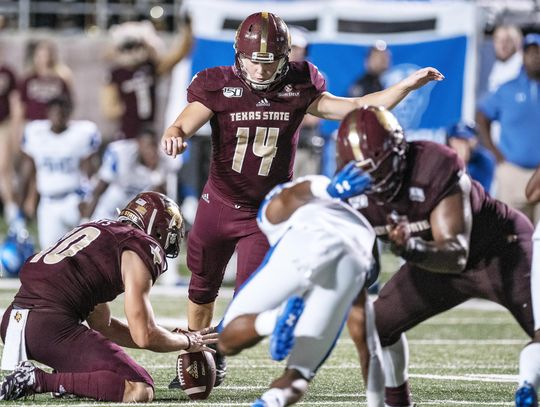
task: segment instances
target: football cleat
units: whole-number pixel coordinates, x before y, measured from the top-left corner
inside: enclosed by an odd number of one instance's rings
[[[278,318],[275,325],[274,330],[270,339],[270,353],[273,360],[280,361],[287,357],[294,345],[294,330],[304,308],[304,301],[302,297],[296,296],[292,296],[288,300],[282,313]]]
[[[21,361],[12,373],[6,376],[0,384],[0,400],[15,400],[30,395],[34,393],[33,389],[35,382],[35,373],[36,367],[29,361]]]
[[[217,346],[214,344],[212,344],[207,346],[217,351],[213,354],[215,362],[216,368],[216,377],[214,387],[216,387],[223,383],[225,379],[227,372],[227,365],[225,356],[218,351],[217,350]]]
[[[178,376],[174,376],[176,377],[169,383],[168,388],[169,389],[181,389],[181,387]]]
[[[526,382],[518,388],[515,394],[515,407],[538,407],[538,403],[537,394],[533,386],[530,383]]]

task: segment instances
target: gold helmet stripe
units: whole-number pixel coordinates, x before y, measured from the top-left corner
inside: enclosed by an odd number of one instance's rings
[[[260,46],[260,52],[263,53],[267,53],[268,27],[269,23],[269,19],[268,12],[261,12],[262,20],[263,18],[262,25],[261,39]]]
[[[364,157],[360,147],[360,136],[358,133],[356,122],[352,116],[349,125],[349,132],[348,139],[355,161],[363,161]]]

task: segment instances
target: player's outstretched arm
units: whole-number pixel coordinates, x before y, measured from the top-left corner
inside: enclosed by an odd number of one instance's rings
[[[186,141],[213,116],[213,112],[200,102],[192,102],[187,105],[177,118],[173,124],[166,129],[161,139],[161,146],[164,152],[174,158],[185,151],[187,147]]]
[[[338,199],[345,200],[349,198],[363,193],[371,187],[372,180],[369,174],[358,168],[355,162],[351,161],[330,179],[324,176],[310,177],[306,181],[302,181],[289,187],[286,186],[272,197],[266,208],[263,206],[266,218],[271,224],[277,224],[285,221],[300,207],[314,199]],[[273,192],[268,195],[272,196]]]
[[[383,106],[388,109],[392,109],[412,91],[421,87],[432,81],[440,81],[445,78],[438,70],[432,67],[427,67],[418,70],[406,78],[394,85],[381,91],[372,93],[358,98],[352,98],[338,97],[326,92],[317,98],[309,107],[307,112],[315,116],[331,120],[341,120],[352,110],[368,105],[379,106]]]
[[[205,345],[217,342],[217,334],[209,332],[199,332],[187,334],[183,332],[171,332],[164,328],[157,325],[149,298],[149,294],[152,284],[150,273],[143,261],[134,251],[123,251],[122,258],[122,275],[125,291],[125,299],[124,308],[128,323],[129,331],[134,343],[140,348],[151,350],[157,352],[168,352],[189,349],[207,349]]]
[[[89,327],[101,333],[106,337],[120,346],[132,348],[138,348],[131,336],[128,326],[121,321],[111,316],[109,305],[105,303],[97,305],[87,319]]]
[[[455,274],[460,273],[465,269],[468,257],[470,237],[472,226],[472,210],[470,200],[470,194],[471,184],[470,179],[467,175],[463,175],[455,191],[440,201],[430,214],[430,223],[433,240],[428,241],[418,237],[411,237],[409,223],[405,217],[399,217],[393,221],[389,219],[393,226],[388,236],[391,242],[391,250],[404,259],[426,270],[438,273],[449,274]]]

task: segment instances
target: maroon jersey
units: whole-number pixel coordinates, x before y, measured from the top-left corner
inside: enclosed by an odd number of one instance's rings
[[[25,308],[40,309],[50,309],[76,315],[81,320],[85,320],[96,305],[111,301],[124,291],[121,273],[121,257],[124,250],[131,250],[138,254],[149,270],[153,281],[165,270],[165,254],[157,242],[142,231],[129,225],[113,221],[100,221],[85,224],[73,230],[58,241],[56,245],[29,258],[21,270],[20,277],[22,285],[14,300],[14,305]]]
[[[16,79],[14,74],[8,67],[4,66],[0,66],[0,122],[8,118],[10,114],[10,110],[9,97],[12,92],[16,89]]]
[[[458,182],[464,171],[464,165],[455,152],[444,145],[425,141],[409,142],[409,148],[407,154],[407,167],[404,177],[404,182],[398,195],[393,201],[382,206],[378,205],[368,197],[364,196],[354,199],[351,203],[361,211],[373,226],[378,237],[386,240],[390,226],[386,217],[394,211],[399,215],[406,215],[410,224],[412,235],[420,237],[426,240],[434,240],[431,233],[430,216],[431,212],[443,198],[456,191]],[[471,200],[473,224],[470,240],[470,250],[467,268],[475,267],[491,250],[498,250],[502,239],[507,239],[507,233],[512,233],[513,229],[512,213],[506,205],[490,197],[477,182],[472,181]]]
[[[121,138],[135,138],[142,129],[147,124],[151,125],[154,119],[155,108],[156,104],[155,87],[157,79],[156,66],[151,60],[142,64],[132,68],[124,67],[119,67],[112,70],[110,78],[110,84],[117,86],[119,94],[125,109],[121,118]]]
[[[211,68],[198,73],[194,78],[188,89],[188,101],[201,103],[215,113],[211,120],[213,146],[209,180],[215,191],[221,195],[223,199],[239,208],[244,207],[256,210],[267,193],[276,185],[290,180],[292,176],[294,157],[298,140],[298,129],[309,105],[325,90],[325,80],[315,66],[308,62],[292,62],[280,89],[270,92],[258,92],[243,83],[232,66]]]
[[[40,76],[33,74],[25,79],[20,86],[21,99],[25,106],[25,118],[28,120],[40,120],[47,119],[47,106],[49,101],[59,97],[71,97],[69,89],[66,82],[58,76]]]

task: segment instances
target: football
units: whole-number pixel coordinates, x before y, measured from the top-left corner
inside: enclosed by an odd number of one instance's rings
[[[202,400],[207,399],[213,388],[216,376],[216,368],[213,356],[209,351],[188,352],[182,351],[177,359],[177,373],[179,380],[181,389],[185,392],[188,397],[193,400]]]

